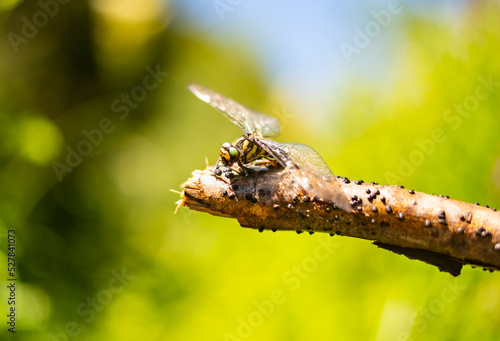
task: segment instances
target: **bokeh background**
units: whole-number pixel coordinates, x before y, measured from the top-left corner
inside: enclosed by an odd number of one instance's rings
[[[1,320],[0,339],[40,340],[498,340],[500,333],[500,275],[466,267],[457,279],[430,266],[378,249],[365,240],[290,233],[262,233],[240,227],[236,221],[195,213],[183,208],[174,216],[179,187],[195,169],[204,169],[206,156],[214,164],[220,143],[238,138],[241,132],[221,115],[189,93],[186,86],[194,81],[227,95],[252,108],[276,116],[282,123],[281,142],[299,142],[315,147],[336,174],[355,179],[388,183],[500,208],[500,29],[500,7],[497,1],[327,1],[159,0],[27,1],[5,0],[0,1],[0,212]],[[7,229],[17,229],[18,322],[15,336],[7,332]]]

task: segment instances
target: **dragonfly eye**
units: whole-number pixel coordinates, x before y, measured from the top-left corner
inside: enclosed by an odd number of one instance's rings
[[[225,142],[221,147],[219,152],[220,154],[221,162],[226,166],[230,166],[234,163],[238,161],[240,157],[240,154],[237,148],[234,147],[231,143],[227,142]]]
[[[235,162],[239,160],[240,155],[238,150],[237,149],[233,147],[229,147],[229,151],[230,159]]]

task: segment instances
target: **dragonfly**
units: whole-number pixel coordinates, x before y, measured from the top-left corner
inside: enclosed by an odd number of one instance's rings
[[[191,84],[187,87],[196,97],[209,104],[221,113],[244,132],[243,136],[232,143],[228,142],[223,143],[219,151],[219,157],[214,171],[215,175],[221,175],[224,168],[227,178],[232,178],[230,170],[233,165],[237,164],[246,177],[252,169],[249,165],[256,161],[275,162],[284,169],[293,173],[296,180],[307,194],[318,201],[330,203],[345,211],[350,212],[352,208],[345,194],[336,180],[335,176],[321,156],[311,147],[298,143],[280,143],[270,139],[279,136],[281,128],[278,121],[272,117],[249,109],[229,98],[197,84]]]

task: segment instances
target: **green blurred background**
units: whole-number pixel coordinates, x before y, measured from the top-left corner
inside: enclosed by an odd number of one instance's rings
[[[242,133],[218,113],[192,95],[185,86],[194,81],[229,96],[250,107],[280,118],[283,134],[277,141],[305,143],[317,149],[336,174],[355,179],[402,185],[409,188],[500,208],[500,119],[499,4],[495,1],[400,2],[369,1],[359,4],[341,2],[201,0],[89,1],[0,1],[2,32],[0,53],[0,265],[7,268],[7,229],[17,229],[18,321],[15,340],[498,340],[500,333],[500,275],[466,267],[457,279],[432,267],[382,250],[363,240],[290,233],[270,233],[241,228],[236,221],[192,212],[184,208],[173,214],[179,197],[168,189],[178,190],[194,169],[203,169],[206,157],[214,164],[221,142],[237,138]],[[7,272],[2,271],[1,288],[2,326],[0,340],[12,335],[7,332]]]

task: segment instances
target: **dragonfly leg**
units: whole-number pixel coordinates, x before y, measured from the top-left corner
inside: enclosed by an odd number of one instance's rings
[[[256,194],[256,189],[258,177],[259,173],[257,172],[255,172],[255,177],[254,181],[253,192],[252,194],[255,198]]]
[[[220,157],[217,161],[216,165],[215,163],[214,171],[213,171],[215,175],[219,177],[222,173],[222,172],[219,165],[220,161]]]
[[[245,177],[249,176],[250,173],[253,173],[255,176],[253,189],[252,194],[255,198],[256,192],[256,188],[258,177],[258,176],[262,171],[262,169],[258,170],[248,167],[244,166],[243,164],[239,163],[240,168],[242,169],[245,175]]]
[[[252,170],[250,170],[252,169],[245,166],[240,162],[238,160],[238,164],[240,168],[243,172],[245,177],[247,177]]]

